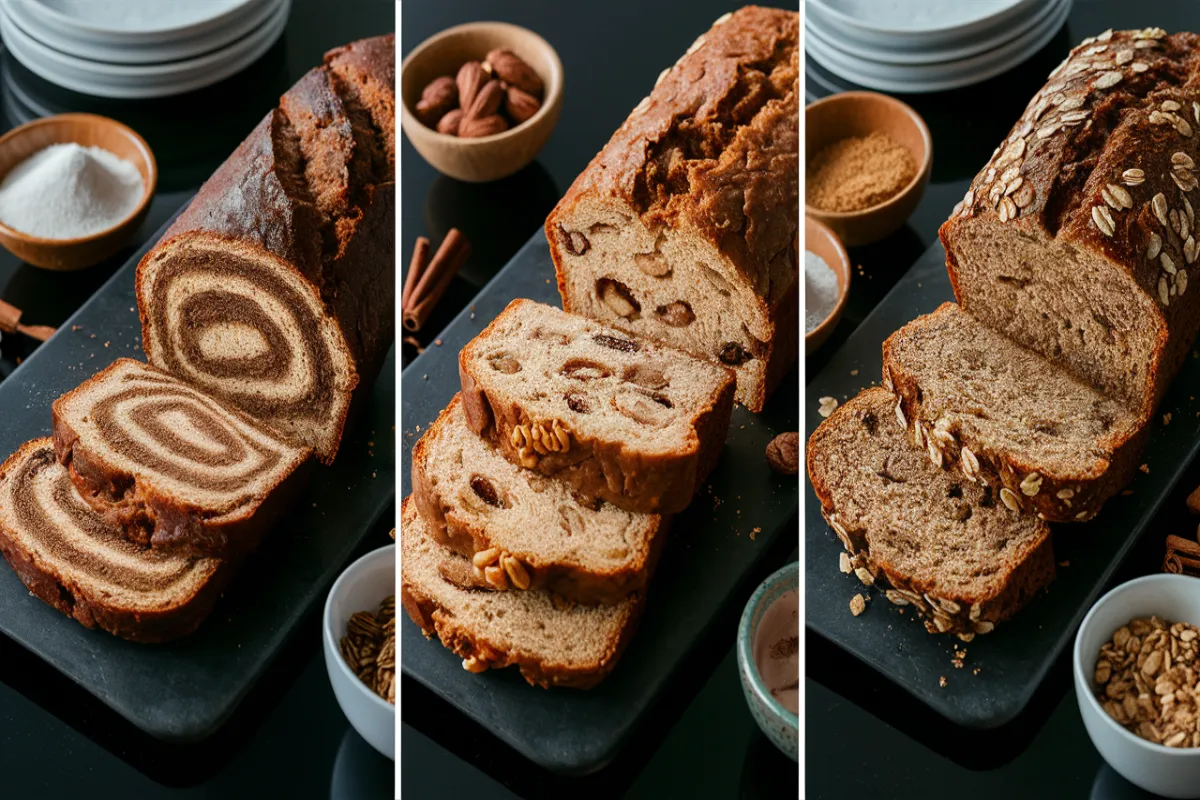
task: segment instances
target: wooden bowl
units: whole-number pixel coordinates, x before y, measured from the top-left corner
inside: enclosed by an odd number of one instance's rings
[[[882,131],[909,150],[918,168],[913,180],[896,195],[877,205],[855,212],[835,212],[822,210],[806,203],[806,214],[829,226],[847,247],[861,246],[880,240],[903,226],[918,204],[929,181],[932,163],[932,139],[924,120],[908,105],[887,95],[871,92],[843,92],[818,101],[806,107],[806,163],[826,146],[844,138],[865,136],[875,131]]]
[[[836,274],[838,285],[838,298],[831,312],[820,325],[805,335],[805,354],[809,355],[817,351],[829,337],[837,325],[849,293],[852,272],[851,263],[845,247],[831,228],[810,216],[806,216],[805,248],[822,258]]]
[[[531,162],[548,139],[559,118],[563,94],[563,68],[556,51],[540,36],[522,27],[500,22],[477,22],[457,26],[438,33],[417,46],[402,62],[400,83],[401,99],[400,115],[402,128],[414,147],[430,165],[443,174],[467,182],[487,182],[511,175]],[[482,60],[493,48],[507,48],[528,63],[544,82],[543,102],[538,112],[524,123],[492,136],[466,139],[439,133],[420,122],[413,112],[424,88],[435,78],[456,75],[462,64],[471,60]]]
[[[92,266],[113,255],[127,243],[143,221],[156,188],[157,168],[153,154],[146,142],[130,128],[110,118],[84,113],[71,113],[41,118],[15,128],[0,138],[0,182],[13,167],[42,149],[56,144],[75,143],[85,146],[98,146],[134,164],[143,179],[143,196],[132,213],[111,228],[89,236],[67,239],[49,239],[25,234],[0,222],[0,244],[26,262],[45,269],[57,271],[72,271]]]

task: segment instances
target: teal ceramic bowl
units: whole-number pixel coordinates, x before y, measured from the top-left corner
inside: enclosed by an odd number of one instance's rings
[[[799,590],[799,563],[793,562],[774,573],[757,588],[746,606],[740,621],[737,638],[737,659],[743,692],[750,711],[760,729],[775,744],[778,749],[793,760],[798,760],[798,715],[788,710],[772,695],[760,676],[754,657],[754,643],[759,626],[767,609],[789,590]]]

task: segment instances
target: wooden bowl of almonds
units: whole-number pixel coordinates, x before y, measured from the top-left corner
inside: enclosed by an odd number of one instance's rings
[[[441,32],[419,44],[402,60],[400,81],[402,130],[422,157],[440,173],[467,182],[487,182],[511,175],[531,162],[548,139],[560,116],[563,92],[563,67],[555,50],[542,37],[522,27],[500,22],[482,22],[460,25]]]

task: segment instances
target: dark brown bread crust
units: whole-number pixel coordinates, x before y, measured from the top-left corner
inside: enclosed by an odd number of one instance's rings
[[[368,112],[382,143],[389,174],[395,175],[395,38],[393,33],[357,41],[329,51],[324,55],[324,61],[336,81],[340,82],[339,93],[350,99],[350,104],[364,109]]]
[[[1073,473],[1056,473],[1042,464],[1014,458],[1011,453],[996,453],[987,442],[963,439],[964,431],[950,430],[951,441],[936,443],[946,468],[968,474],[973,468],[963,469],[962,450],[965,446],[977,459],[979,466],[978,476],[998,491],[1005,486],[1024,513],[1035,513],[1041,519],[1052,522],[1078,522],[1092,519],[1106,501],[1126,486],[1133,479],[1150,427],[1143,424],[1133,436],[1126,437],[1115,432],[1098,445],[1106,451],[1107,461],[1104,466]],[[893,350],[911,330],[907,325],[891,335],[883,344],[883,385],[899,398],[903,415],[911,427],[921,420],[929,430],[936,424],[922,402],[925,394],[915,377],[904,370],[902,363],[893,358]],[[1038,489],[1032,497],[1022,489],[1022,482],[1033,473],[1042,478]],[[947,302],[932,314],[940,313],[954,305]]]
[[[799,104],[798,13],[748,5],[705,35],[705,46],[686,55],[662,79],[579,176],[549,216],[544,226],[566,311],[572,311],[565,273],[571,267],[564,257],[563,221],[581,199],[608,196],[628,206],[650,229],[669,228],[684,230],[714,245],[755,291],[760,309],[772,326],[761,357],[767,365],[765,383],[753,397],[738,397],[752,411],[759,412],[798,354]]]
[[[123,608],[108,599],[36,562],[33,556],[18,543],[4,525],[0,523],[0,551],[21,580],[36,597],[90,629],[99,628],[126,640],[147,643],[164,642],[192,634],[208,615],[236,571],[235,562],[223,562],[197,593],[191,596],[185,604],[167,607],[151,612]],[[13,466],[24,459],[29,450],[47,446],[49,440],[41,439],[26,443],[0,467],[0,475],[6,474]]]

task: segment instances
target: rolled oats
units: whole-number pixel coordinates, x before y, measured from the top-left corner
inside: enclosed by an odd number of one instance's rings
[[[852,615],[856,617],[860,615],[865,611],[866,605],[866,600],[861,593],[854,595],[849,604]]]
[[[829,396],[819,398],[819,403],[818,412],[821,417],[828,418],[838,406],[838,402],[836,398]]]

